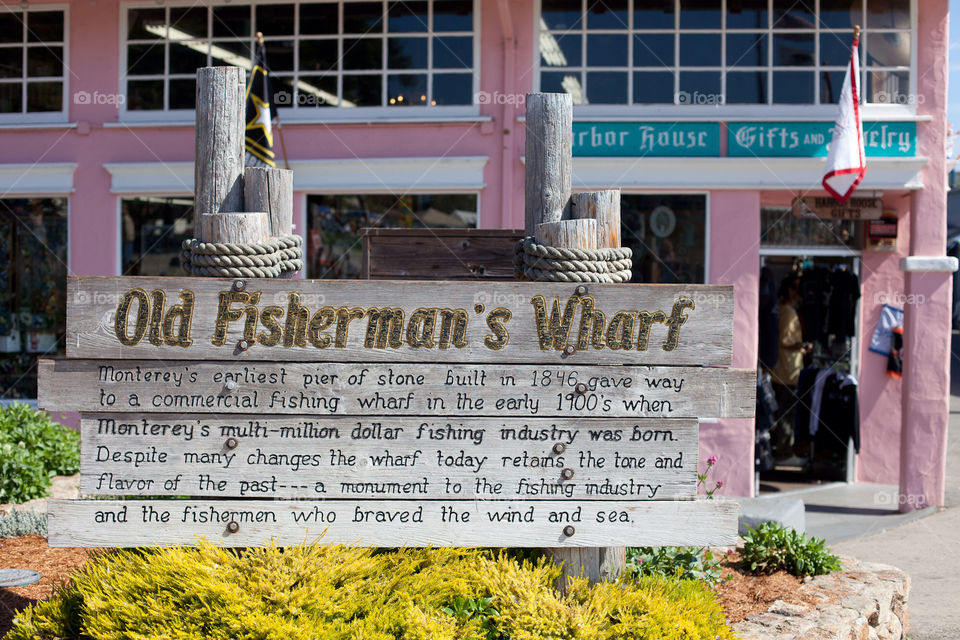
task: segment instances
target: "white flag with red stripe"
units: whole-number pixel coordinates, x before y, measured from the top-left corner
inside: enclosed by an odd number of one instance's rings
[[[858,36],[854,36],[850,60],[846,72],[839,102],[840,112],[835,125],[826,165],[826,172],[822,180],[823,188],[840,203],[845,203],[864,177],[866,172],[862,122],[860,113],[859,84]]]

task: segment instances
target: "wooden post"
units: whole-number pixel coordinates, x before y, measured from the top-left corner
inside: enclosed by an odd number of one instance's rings
[[[255,211],[263,211],[268,214],[270,235],[277,236],[292,234],[293,196],[293,175],[291,170],[256,167],[246,167],[244,174],[244,198],[246,210]]]
[[[525,227],[528,235],[533,235],[537,224],[557,221],[568,218],[572,179],[572,97],[568,94],[539,93],[526,95],[525,178]]]
[[[563,248],[572,248],[592,250],[598,248],[598,240],[597,221],[593,219],[579,219],[575,220],[566,220],[537,224],[534,234],[536,242],[540,244]]]
[[[209,238],[209,241],[239,243],[265,242],[270,236],[268,215],[264,212],[232,212],[230,213],[201,213],[196,219],[195,235],[200,238]]]
[[[572,195],[571,217],[575,219],[593,219],[597,221],[597,248],[621,248],[621,217],[620,210],[621,196],[619,188],[600,191],[579,193]]]
[[[244,212],[243,174],[244,168],[245,93],[244,70],[238,67],[206,67],[197,70],[195,150],[195,235],[199,240],[209,242],[231,242],[239,239],[228,236],[205,236],[204,233],[231,233],[232,225],[202,224],[203,215]]]

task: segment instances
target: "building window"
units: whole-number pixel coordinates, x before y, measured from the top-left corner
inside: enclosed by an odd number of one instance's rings
[[[777,0],[543,0],[540,21],[540,91],[571,93],[575,104],[780,105],[836,104],[852,45],[854,24],[863,26],[860,45],[863,96],[867,103],[910,105],[911,55],[911,27],[910,0],[821,0],[817,3]]]
[[[189,198],[169,198],[147,197],[143,198],[126,198],[121,201],[122,233],[122,275],[166,276],[184,276],[178,260],[183,240],[192,236],[193,220],[193,200]]]
[[[362,240],[359,229],[366,227],[391,228],[473,228],[477,225],[478,198],[477,194],[396,195],[310,195],[307,200],[307,248],[306,263],[309,277],[327,279],[360,278],[362,274]]]
[[[4,9],[0,11],[0,114],[29,114],[59,112],[64,112],[65,27],[64,11],[40,10],[19,10],[11,11]]]
[[[471,105],[473,98],[474,70],[474,0],[340,1],[209,6],[129,8],[126,13],[126,107],[128,111],[148,111],[194,109],[195,99],[195,72],[198,67],[228,64],[250,69],[251,50],[258,30],[264,34],[267,60],[273,79],[273,103],[279,107],[305,110],[320,107],[393,107]]]
[[[633,283],[665,283],[696,284],[706,282],[706,195],[622,195],[621,200],[621,231],[622,245],[633,249]]]
[[[4,399],[37,397],[37,356],[52,357],[63,353],[65,329],[65,303],[67,264],[67,200],[63,198],[0,198],[0,391]]]
[[[797,247],[843,247],[858,248],[863,240],[862,223],[854,220],[833,220],[794,216],[792,208],[786,207],[762,207],[761,212],[761,225],[760,246],[768,248]]]

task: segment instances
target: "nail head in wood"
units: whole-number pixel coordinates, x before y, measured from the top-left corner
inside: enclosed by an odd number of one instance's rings
[[[229,391],[234,391],[237,387],[237,382],[234,380],[229,380],[224,384],[224,388]]]
[[[556,454],[561,454],[565,451],[566,447],[566,445],[562,443],[555,443],[552,448],[552,451]]]
[[[238,280],[234,281],[233,286],[234,291],[242,291],[245,287],[245,281],[241,280]]]
[[[226,448],[232,450],[238,447],[238,440],[234,437],[228,437],[225,443]]]
[[[569,468],[564,468],[561,473],[561,477],[565,480],[569,480],[574,477],[574,473],[573,469]]]
[[[575,388],[576,392],[580,395],[585,395],[588,389],[586,384],[584,383],[578,383]]]
[[[240,351],[244,351],[248,349],[249,348],[249,344],[247,340],[243,339],[237,342],[237,349]]]
[[[567,345],[564,349],[563,351],[565,355],[570,356],[574,355],[576,353],[576,349],[575,346],[571,345]]]
[[[575,294],[582,296],[586,295],[588,290],[586,286],[584,285],[578,285],[575,290]]]
[[[575,528],[571,525],[566,525],[563,530],[563,534],[568,537],[572,537],[575,533]]]
[[[236,521],[232,521],[227,524],[227,531],[231,533],[237,533],[239,530],[239,525]]]

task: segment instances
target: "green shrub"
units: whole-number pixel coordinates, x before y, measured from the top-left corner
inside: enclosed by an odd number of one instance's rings
[[[11,513],[0,515],[0,538],[7,538],[24,536],[33,534],[37,534],[45,537],[47,533],[47,515],[44,513],[36,513],[32,511],[20,511],[12,508]]]
[[[116,551],[99,556],[77,571],[55,597],[23,610],[7,638],[15,640],[163,638],[167,640],[223,640],[239,638],[263,640],[484,640],[734,640],[715,595],[701,582],[651,576],[614,584],[589,585],[585,579],[571,579],[564,597],[552,587],[561,570],[547,561],[529,562],[478,550],[451,549],[375,551],[355,548],[311,546],[228,550],[204,544],[199,547]]]
[[[80,453],[79,447],[80,439],[79,433],[51,420],[47,414],[19,402],[0,408],[0,503],[20,503],[28,500],[45,497],[48,493],[51,479],[54,475],[71,475],[79,471]]]
[[[774,522],[765,522],[755,529],[750,528],[744,539],[744,546],[741,556],[751,571],[766,573],[784,570],[796,576],[809,576],[827,574],[842,569],[839,559],[827,550],[823,539],[809,538],[804,534]]]
[[[646,547],[628,548],[626,568],[629,573],[638,576],[657,575],[692,580],[701,580],[712,586],[722,579],[722,564],[720,559],[707,549],[695,547],[670,547]]]

